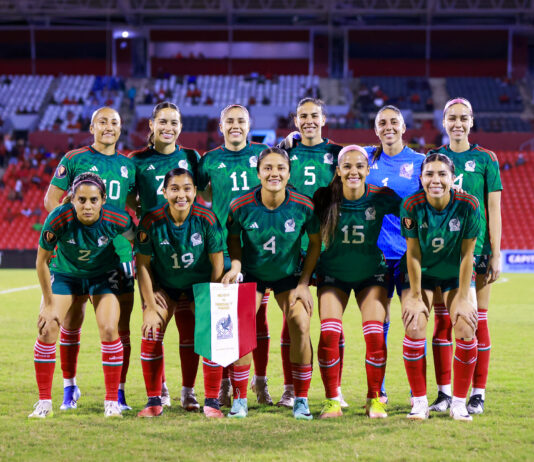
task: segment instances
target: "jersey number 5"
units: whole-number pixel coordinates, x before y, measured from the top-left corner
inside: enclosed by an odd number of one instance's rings
[[[304,185],[314,185],[316,182],[316,176],[314,170],[315,170],[315,166],[306,166],[304,169],[304,174],[305,178]]]

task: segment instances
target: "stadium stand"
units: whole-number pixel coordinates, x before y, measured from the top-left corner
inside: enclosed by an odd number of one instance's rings
[[[0,75],[0,118],[5,120],[10,116],[17,113],[22,114],[35,114],[39,112],[44,102],[50,86],[54,79],[53,76],[10,75],[9,75]]]

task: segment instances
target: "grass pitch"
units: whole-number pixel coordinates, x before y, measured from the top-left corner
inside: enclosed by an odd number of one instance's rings
[[[56,461],[99,460],[157,460],[161,461],[218,460],[433,460],[534,460],[534,337],[534,319],[532,315],[534,294],[534,276],[505,274],[493,289],[489,318],[493,346],[486,400],[486,412],[471,423],[454,422],[446,415],[435,415],[427,422],[410,422],[404,417],[409,410],[409,388],[402,359],[403,334],[398,300],[392,306],[386,385],[390,401],[388,419],[373,422],[364,416],[366,390],[364,347],[360,314],[352,297],[344,318],[346,345],[342,389],[350,407],[341,418],[326,421],[296,422],[289,410],[257,406],[253,394],[249,395],[249,418],[238,421],[225,420],[207,421],[202,414],[190,414],[180,409],[179,400],[173,400],[173,407],[159,419],[139,419],[135,417],[146,401],[139,357],[141,314],[137,300],[131,324],[132,356],[127,386],[127,400],[134,410],[125,414],[123,419],[106,420],[103,415],[104,386],[100,358],[100,345],[94,315],[88,306],[79,359],[78,383],[83,393],[77,410],[66,413],[59,411],[62,395],[59,349],[53,388],[54,417],[41,421],[26,419],[38,397],[33,366],[33,349],[40,296],[36,274],[31,270],[1,270],[0,275],[0,349],[3,353],[0,369],[0,460],[52,460]],[[279,340],[281,321],[280,312],[271,296],[268,314],[271,333],[271,352],[268,370],[270,391],[275,401],[283,393]],[[166,376],[173,397],[180,397],[180,379],[177,330],[170,324],[165,340]],[[316,362],[310,392],[311,411],[318,417],[324,395],[319,369]],[[432,350],[428,348],[428,381],[429,399],[433,400],[436,394],[432,362]],[[312,328],[314,348],[318,345],[319,326],[318,315],[314,313]],[[202,374],[200,365],[196,388],[200,403],[203,398]],[[432,321],[428,329],[428,339],[432,331]]]

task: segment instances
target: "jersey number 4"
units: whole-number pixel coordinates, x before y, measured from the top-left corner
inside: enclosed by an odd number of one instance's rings
[[[272,236],[270,239],[263,244],[263,248],[264,250],[272,253],[273,254],[277,253],[276,252],[276,245],[275,236]]]

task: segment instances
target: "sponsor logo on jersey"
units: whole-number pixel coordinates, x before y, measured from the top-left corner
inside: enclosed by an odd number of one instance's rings
[[[249,159],[249,163],[250,167],[254,168],[257,167],[257,156],[251,156]]]
[[[143,231],[138,231],[137,234],[137,240],[141,243],[145,243],[149,241],[149,237],[147,233]]]
[[[487,266],[485,262],[483,261],[481,261],[477,264],[479,265],[475,265],[479,268],[486,268]]]
[[[384,282],[384,274],[375,274],[374,277],[377,283],[378,282]]]
[[[121,176],[124,178],[128,178],[128,170],[126,166],[121,166],[120,172],[121,170]]]
[[[67,176],[67,170],[65,166],[61,165],[59,165],[55,173],[56,178],[61,179]]]
[[[378,165],[379,164],[375,163],[369,168],[378,170]]]
[[[46,231],[44,234],[45,241],[51,244],[55,243],[57,241],[57,237],[54,233],[50,231]]]
[[[428,224],[425,222],[420,225],[420,229],[428,229]]]
[[[198,233],[194,233],[191,237],[191,242],[193,246],[201,245],[202,243],[202,236]]]
[[[149,170],[155,170],[155,168],[152,164],[148,166],[146,170],[148,171]]]
[[[465,171],[468,172],[474,172],[476,167],[476,162],[473,160],[468,160],[465,164]]]
[[[70,244],[76,245],[76,241],[73,239],[71,239],[66,242]]]
[[[402,225],[405,229],[409,230],[414,229],[416,225],[415,221],[410,218],[406,217],[402,218]]]
[[[188,164],[186,160],[183,159],[178,162],[178,167],[181,168],[186,169],[187,171],[188,167]]]
[[[165,239],[159,243],[161,244],[159,245],[170,245],[169,241],[166,239]]]
[[[290,159],[290,161],[294,161],[298,160],[298,157],[295,155],[293,155]]]
[[[90,171],[93,172],[98,172],[98,168],[96,166],[92,166],[94,167],[91,167]]]
[[[252,223],[249,227],[249,229],[259,229],[259,227],[257,223],[256,222]]]
[[[295,222],[293,218],[289,219],[284,223],[285,231],[286,233],[295,231]]]
[[[460,231],[461,225],[460,220],[456,218],[452,218],[449,222],[449,228],[451,232],[453,232]]]
[[[222,162],[221,162],[218,167],[218,169],[226,168],[226,165]]]
[[[410,179],[411,179],[414,173],[414,168],[413,163],[407,163],[402,165],[399,172],[399,176],[403,178]]]
[[[230,314],[226,316],[219,319],[216,324],[216,332],[218,340],[225,339],[229,339],[233,338],[233,325],[232,320]]]
[[[365,210],[365,217],[367,221],[371,221],[376,219],[376,211],[374,207],[370,207]]]
[[[98,239],[98,246],[101,247],[107,245],[109,240],[107,236],[100,236]]]
[[[326,153],[324,156],[324,163],[332,165],[334,160],[333,155],[332,153]]]
[[[326,283],[331,283],[335,282],[335,278],[331,276],[325,276],[324,281]]]

